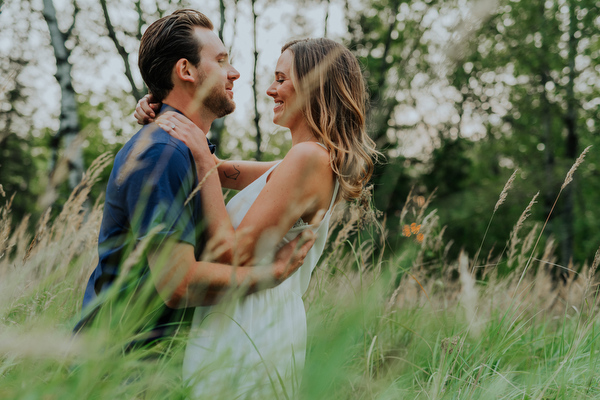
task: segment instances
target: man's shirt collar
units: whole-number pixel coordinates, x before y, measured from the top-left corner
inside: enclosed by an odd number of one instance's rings
[[[176,109],[166,104],[162,104],[161,108],[158,114],[159,115],[167,111],[171,111],[176,112],[182,115],[184,115],[183,113]],[[216,145],[212,144],[208,138],[206,138],[211,154],[214,154],[216,150]]]

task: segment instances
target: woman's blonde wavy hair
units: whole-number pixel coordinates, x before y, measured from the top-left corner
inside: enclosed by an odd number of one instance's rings
[[[291,70],[291,77],[302,108],[302,112],[314,134],[327,148],[330,154],[331,166],[340,184],[340,192],[338,199],[350,200],[358,198],[373,172],[374,166],[373,160],[377,158],[380,153],[376,150],[374,141],[367,135],[365,119],[367,96],[363,76],[358,60],[345,46],[325,38],[293,40],[282,46],[282,53],[290,49],[294,60]]]

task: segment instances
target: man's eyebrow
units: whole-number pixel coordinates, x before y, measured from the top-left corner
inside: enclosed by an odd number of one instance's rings
[[[229,56],[228,52],[222,52],[218,54],[217,54],[216,58],[223,58],[221,57],[229,58]]]

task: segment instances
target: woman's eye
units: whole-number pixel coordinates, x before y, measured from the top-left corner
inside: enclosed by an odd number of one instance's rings
[[[280,80],[277,80],[275,81],[281,84],[285,81],[282,79],[278,79]]]

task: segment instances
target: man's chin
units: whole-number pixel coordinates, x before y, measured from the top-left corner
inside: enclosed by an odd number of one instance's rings
[[[219,118],[225,117],[225,116],[230,114],[234,112],[236,107],[236,105],[233,101],[228,107],[223,108],[219,114],[218,115]]]
[[[215,99],[208,98],[203,105],[213,112],[217,117],[217,118],[221,118],[232,113],[236,107],[235,101],[228,99],[224,101],[226,99],[220,99],[220,101],[214,101]]]

